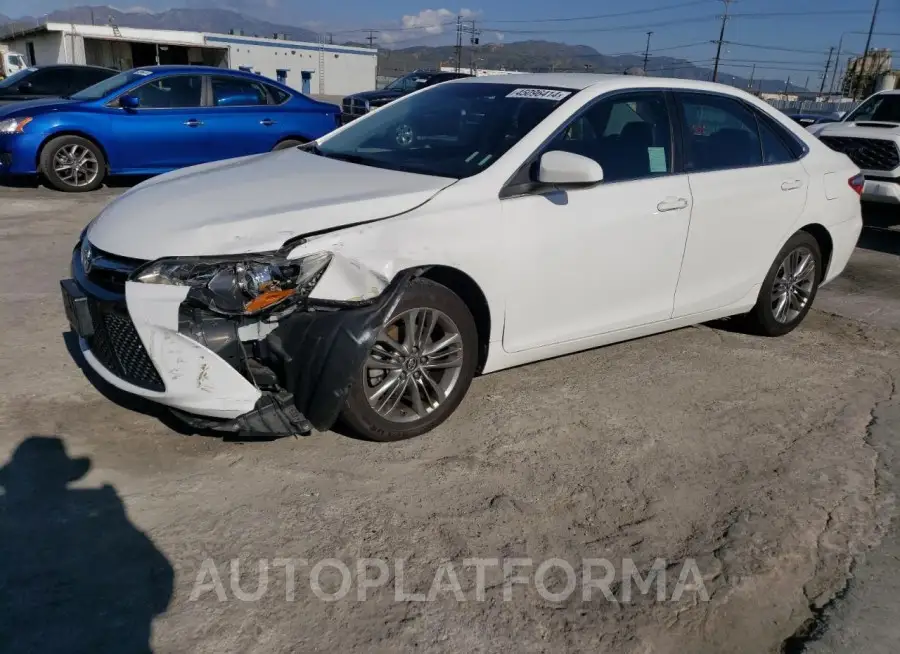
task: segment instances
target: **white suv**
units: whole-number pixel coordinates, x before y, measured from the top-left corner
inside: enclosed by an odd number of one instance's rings
[[[119,389],[168,405],[190,424],[252,435],[278,435],[328,429],[338,420],[371,440],[396,440],[427,432],[449,417],[462,400],[474,375],[732,315],[757,334],[786,335],[806,317],[819,287],[844,269],[861,231],[859,169],[770,106],[735,88],[700,82],[636,77],[552,74],[485,77],[446,82],[408,95],[300,148],[189,168],[144,182],[115,200],[86,228],[72,255],[72,278],[61,281],[66,311],[88,365]]]
[[[829,147],[848,156],[863,172],[865,183],[862,196],[864,200],[895,205],[900,205],[900,90],[876,93],[840,122],[825,124],[812,131]]]

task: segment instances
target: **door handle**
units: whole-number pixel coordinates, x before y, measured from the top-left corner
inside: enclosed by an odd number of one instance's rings
[[[666,198],[666,199],[658,203],[657,208],[659,212],[675,211],[687,208],[688,204],[688,200],[684,198]]]
[[[789,180],[791,181],[786,181],[782,183],[781,188],[784,191],[789,191],[798,189],[802,187],[802,180]]]
[[[260,124],[267,127],[276,124],[276,121],[267,118],[260,121]]]
[[[192,127],[198,127],[203,125],[203,122],[195,119],[190,119],[184,123],[185,126]]]

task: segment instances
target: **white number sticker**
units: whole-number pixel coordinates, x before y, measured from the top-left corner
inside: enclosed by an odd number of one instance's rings
[[[148,76],[152,74],[152,71],[146,70],[137,70],[133,72],[135,75],[144,76]]]
[[[554,101],[560,101],[571,95],[571,91],[563,91],[551,89],[531,88],[517,88],[506,96],[508,98],[521,98],[540,99]]]

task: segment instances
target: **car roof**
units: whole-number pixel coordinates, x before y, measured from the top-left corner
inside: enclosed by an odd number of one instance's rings
[[[135,68],[128,72],[143,70],[169,74],[191,73],[196,74],[216,74],[229,75],[254,79],[264,79],[266,83],[275,84],[279,84],[270,78],[256,73],[220,67],[203,65],[155,65]]]
[[[726,92],[737,95],[749,95],[736,87],[710,82],[673,78],[634,76],[618,74],[568,73],[508,73],[510,74],[489,75],[461,80],[451,80],[446,84],[465,83],[500,83],[513,86],[543,87],[569,89],[575,91],[579,91],[589,88],[595,88],[600,91],[608,91],[620,89],[664,87],[665,88],[715,92],[719,93]]]
[[[30,66],[25,70],[37,69],[35,70],[56,69],[76,69],[99,70],[108,71],[118,73],[115,69],[100,66],[73,64],[45,64],[43,65]]]

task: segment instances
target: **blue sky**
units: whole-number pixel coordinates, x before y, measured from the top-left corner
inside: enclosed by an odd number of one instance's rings
[[[396,47],[421,44],[437,45],[453,42],[453,27],[448,25],[459,12],[476,21],[482,32],[482,42],[545,39],[592,46],[604,54],[643,53],[648,30],[652,30],[651,51],[708,65],[715,53],[715,45],[709,42],[717,37],[724,4],[721,0],[633,0],[628,2],[601,0],[568,0],[564,3],[549,3],[544,0],[467,0],[464,7],[436,3],[424,6],[414,0],[340,0],[222,0],[121,0],[111,3],[122,9],[142,8],[157,10],[180,6],[212,6],[228,8],[269,20],[335,33],[334,40],[363,39],[362,28],[377,29],[380,44]],[[829,47],[836,46],[844,33],[842,66],[849,54],[862,52],[875,0],[734,0],[728,9],[733,16],[726,25],[726,39],[736,44],[724,46],[725,71],[747,77],[755,63],[757,76],[776,77],[803,84],[809,75],[811,86],[822,73]],[[900,49],[900,0],[882,0],[873,46]],[[86,2],[82,0],[33,0],[26,5],[31,15]],[[0,12],[15,17],[23,5],[17,0],[0,0]]]

